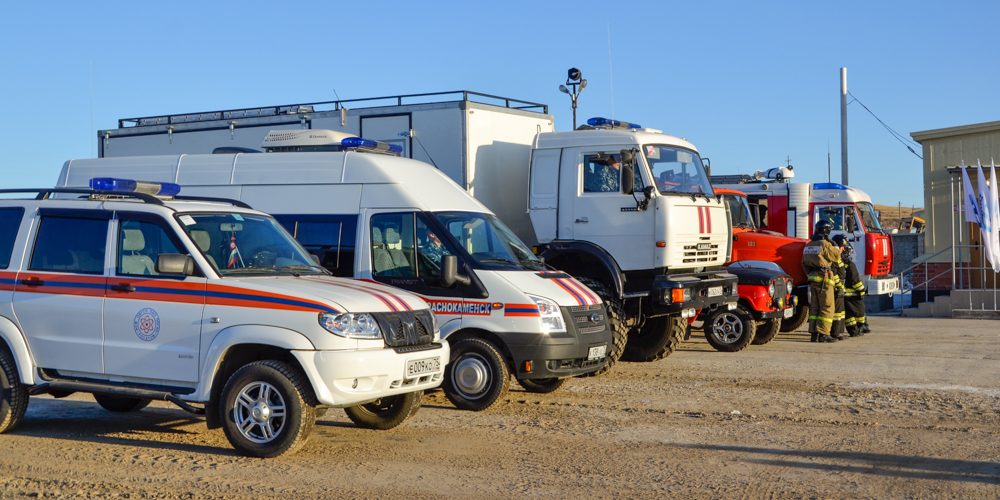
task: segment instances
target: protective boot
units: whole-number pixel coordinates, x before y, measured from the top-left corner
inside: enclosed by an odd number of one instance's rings
[[[828,335],[819,335],[817,339],[817,342],[824,343],[829,343],[836,342],[841,339],[839,339]]]
[[[842,332],[832,335],[831,336],[831,337],[837,340],[844,340],[851,337],[846,333]]]
[[[871,330],[868,323],[867,319],[867,317],[861,327],[861,333],[863,334],[867,333],[871,333]]]
[[[818,337],[821,335],[817,333],[811,333],[810,343],[811,342],[818,342]]]

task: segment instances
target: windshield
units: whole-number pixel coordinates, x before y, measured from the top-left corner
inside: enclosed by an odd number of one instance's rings
[[[750,214],[747,198],[742,196],[726,194],[722,196],[731,214],[733,227],[748,228],[752,229],[755,227]]]
[[[206,259],[221,276],[247,275],[312,274],[326,274],[324,270],[315,265],[307,252],[272,218],[260,215],[228,213],[190,213],[178,215],[178,219],[191,239],[201,251]]]
[[[518,269],[535,270],[546,269],[545,265],[535,257],[526,245],[522,242],[496,217],[489,214],[465,212],[439,212],[434,215],[454,239],[456,244],[465,249],[475,262],[487,269],[504,270]]]
[[[882,230],[876,213],[871,203],[863,202],[856,203],[857,204],[866,233],[880,233]]]
[[[714,196],[714,192],[705,172],[699,155],[692,151],[669,146],[645,145],[643,151],[649,164],[654,180],[660,192],[666,194],[704,194],[708,196]]]

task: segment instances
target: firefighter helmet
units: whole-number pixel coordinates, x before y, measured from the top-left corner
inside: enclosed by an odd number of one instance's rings
[[[815,240],[823,239],[829,237],[832,230],[832,225],[829,221],[821,220],[816,223],[814,233],[812,239]]]

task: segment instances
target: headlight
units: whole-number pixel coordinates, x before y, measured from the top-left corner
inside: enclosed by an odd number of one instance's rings
[[[358,314],[350,313],[337,314],[319,313],[319,324],[328,331],[334,334],[345,338],[360,339],[377,339],[381,338],[381,332],[376,320],[371,314],[365,313]]]
[[[773,282],[769,285],[768,290],[769,296],[773,297],[775,294],[775,287],[773,283]]]
[[[529,296],[537,305],[542,320],[543,332],[548,333],[565,332],[566,328],[561,313],[559,306],[553,301],[541,297]]]
[[[787,281],[786,279],[786,286],[787,292],[790,296],[793,293],[794,289],[794,287],[791,281]]]

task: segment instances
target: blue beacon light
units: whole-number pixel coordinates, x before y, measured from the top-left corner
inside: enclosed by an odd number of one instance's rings
[[[402,146],[396,145],[355,137],[352,137],[341,140],[342,147],[365,149],[379,151],[389,152],[394,154],[401,155],[403,150]]]
[[[640,125],[632,123],[609,119],[601,117],[596,117],[594,118],[588,119],[587,124],[593,127],[603,127],[639,129],[642,128]]]
[[[89,182],[91,188],[95,190],[125,193],[130,193],[135,192],[149,194],[156,196],[172,197],[178,195],[181,188],[178,184],[143,181],[128,179],[106,178],[93,178]]]

